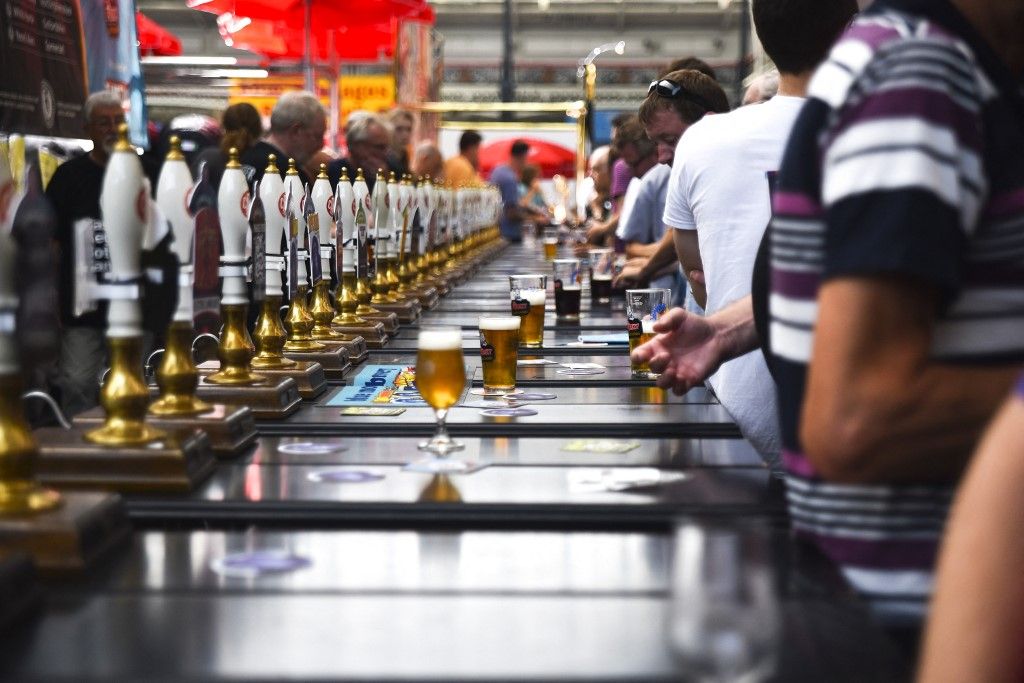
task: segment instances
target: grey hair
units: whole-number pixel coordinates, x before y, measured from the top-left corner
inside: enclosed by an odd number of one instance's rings
[[[106,90],[102,90],[93,93],[86,98],[84,105],[84,114],[87,122],[90,120],[95,109],[99,107],[117,107],[123,109],[123,104],[120,95],[112,91]]]
[[[354,119],[350,119],[345,131],[346,135],[346,141],[349,145],[367,140],[369,137],[370,126],[374,125],[379,125],[387,132],[390,138],[391,132],[391,128],[387,121],[381,117],[375,114],[368,113]]]
[[[276,102],[270,117],[270,132],[275,133],[282,133],[296,124],[311,128],[321,117],[325,117],[326,113],[323,106],[315,95],[307,91],[290,91],[283,94]]]
[[[415,118],[411,111],[399,107],[390,110],[387,114],[387,119],[393,126],[397,120],[404,119],[411,124],[415,124]]]
[[[610,146],[604,145],[606,146],[601,146],[593,150],[589,158],[589,162],[591,167],[595,166],[600,161],[607,157],[610,153]]]

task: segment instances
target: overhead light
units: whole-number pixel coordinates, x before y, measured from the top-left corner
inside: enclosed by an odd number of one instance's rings
[[[198,76],[208,78],[268,78],[269,72],[264,69],[247,69],[241,68],[239,69],[209,69],[200,71]]]
[[[233,66],[238,63],[238,59],[234,57],[206,56],[150,56],[141,58],[141,63],[149,65],[176,65],[199,66]]]

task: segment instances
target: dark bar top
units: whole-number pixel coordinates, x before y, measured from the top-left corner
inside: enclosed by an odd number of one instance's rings
[[[9,633],[0,652],[0,671],[13,680],[65,678],[69,680],[409,680],[466,681],[500,680],[677,681],[686,674],[674,660],[666,635],[670,610],[672,538],[666,535],[628,534],[341,532],[147,533],[138,534],[134,548],[88,582],[52,586],[47,609],[35,622]],[[906,663],[819,557],[790,541],[783,531],[764,530],[772,548],[776,595],[782,615],[775,681],[862,680],[885,681],[906,679]],[[212,567],[230,553],[275,550],[303,558],[309,566],[289,573],[242,578],[216,574]]]

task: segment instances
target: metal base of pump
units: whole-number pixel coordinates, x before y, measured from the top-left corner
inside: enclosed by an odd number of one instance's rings
[[[201,398],[209,402],[248,406],[257,420],[276,420],[285,418],[298,410],[302,400],[299,394],[297,383],[291,377],[272,378],[267,385],[257,386],[228,386],[209,383],[202,376],[196,393]]]
[[[398,321],[403,324],[409,324],[415,322],[420,316],[422,312],[422,308],[418,300],[413,296],[402,299],[396,303],[374,303],[373,306],[384,313],[392,313],[397,316]]]
[[[213,453],[219,458],[229,458],[234,457],[246,451],[256,442],[257,436],[254,414],[248,407],[222,404],[214,404],[211,411],[194,417],[149,417],[147,421],[157,428],[172,433],[191,432],[196,429],[204,431],[208,435]],[[84,427],[93,426],[103,421],[104,414],[101,408],[95,408],[75,416],[73,423]]]
[[[384,332],[392,337],[399,329],[399,320],[397,315],[392,312],[386,312],[382,310],[376,313],[368,314],[356,313],[362,318],[371,323],[378,323],[383,324]],[[347,330],[350,328],[342,327],[340,329]]]
[[[285,356],[302,364],[316,364],[321,366],[325,377],[323,388],[317,392],[317,396],[327,388],[326,381],[337,382],[342,381],[353,365],[349,361],[348,351],[345,342],[333,342],[329,340],[320,340],[327,349],[311,352],[286,352]],[[309,397],[302,393],[304,399]]]
[[[49,511],[33,515],[0,517],[0,559],[13,558],[14,567],[5,562],[0,571],[0,627],[19,609],[31,608],[33,593],[31,572],[25,568],[24,556],[15,561],[14,553],[24,553],[32,558],[41,575],[60,577],[84,572],[130,542],[132,529],[120,497],[111,493],[89,492],[63,492],[61,505]]]
[[[212,474],[216,464],[207,434],[197,431],[184,435],[178,434],[147,445],[128,447],[104,447],[86,441],[84,437],[85,429],[80,426],[67,430],[60,428],[44,428],[34,433],[39,445],[40,453],[37,466],[37,479],[44,485],[66,488],[85,488],[124,492],[188,492]]]
[[[307,354],[302,354],[307,359],[302,362],[291,353],[286,352],[284,357],[297,361],[294,365],[283,368],[262,368],[258,371],[270,380],[272,384],[282,379],[289,378],[293,379],[298,387],[299,396],[303,399],[314,399],[327,390],[327,378],[325,374],[325,368],[316,362],[311,362]],[[201,378],[205,378],[219,370],[219,364],[216,360],[201,363],[198,367]]]

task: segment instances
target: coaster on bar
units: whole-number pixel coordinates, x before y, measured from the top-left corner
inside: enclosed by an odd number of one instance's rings
[[[504,396],[521,394],[524,390],[517,388],[506,391],[489,391],[482,388],[475,388],[470,390],[469,394],[476,396],[480,396],[488,398],[499,398]]]
[[[384,475],[380,473],[366,470],[350,470],[336,469],[311,472],[306,476],[310,481],[321,483],[367,483],[384,479]]]
[[[278,452],[293,455],[322,455],[347,450],[347,446],[338,442],[321,442],[299,441],[300,442],[280,443],[277,448]]]
[[[489,417],[523,417],[537,415],[537,411],[532,409],[519,407],[513,408],[499,408],[484,410],[480,414]]]
[[[312,562],[308,559],[284,550],[259,550],[243,553],[234,554],[212,560],[210,566],[213,571],[224,576],[240,578],[254,578],[264,574],[275,574],[288,572],[309,567]]]

